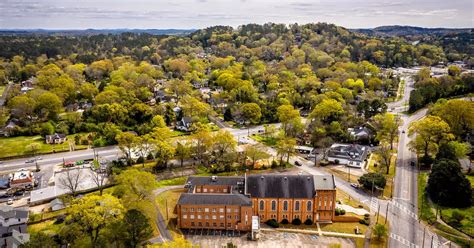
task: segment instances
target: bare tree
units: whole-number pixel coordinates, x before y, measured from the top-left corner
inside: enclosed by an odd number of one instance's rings
[[[82,170],[77,168],[78,169],[74,168],[72,169],[67,169],[64,173],[63,171],[58,179],[58,180],[60,184],[63,188],[68,189],[72,194],[74,196],[76,195],[79,184],[83,179],[84,177],[82,173]]]
[[[104,187],[107,182],[107,179],[109,175],[109,171],[107,168],[105,171],[101,169],[99,162],[95,161],[94,160],[94,164],[88,169],[90,169],[89,172],[93,182],[94,182],[99,190],[100,195],[102,195]]]

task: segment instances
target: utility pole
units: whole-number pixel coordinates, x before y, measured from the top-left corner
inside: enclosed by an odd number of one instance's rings
[[[167,199],[165,199],[165,203],[166,213],[166,218],[168,221],[168,212]]]
[[[348,182],[350,182],[350,166],[346,166],[348,167]]]
[[[380,204],[378,204],[377,218],[376,223],[377,225],[379,217],[380,213],[379,214],[380,210]]]
[[[426,225],[425,227],[424,225],[423,235],[422,248],[424,248],[425,238]]]
[[[431,242],[431,246],[429,247],[433,248],[434,235],[432,235]]]
[[[391,193],[391,198],[393,198],[394,184],[394,177],[392,177]]]
[[[374,178],[372,178],[372,197],[374,194]]]
[[[385,220],[385,224],[387,224],[388,217],[388,213],[390,201],[389,203],[388,201],[386,211],[386,215],[384,216],[386,216]]]

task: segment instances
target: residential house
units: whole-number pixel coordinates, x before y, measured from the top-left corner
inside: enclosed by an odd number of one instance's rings
[[[368,147],[356,144],[338,144],[336,143],[331,146],[328,151],[326,155],[327,161],[331,162],[357,168],[361,168],[365,166],[366,160],[369,153]]]
[[[176,123],[176,129],[182,131],[189,132],[191,130],[192,122],[192,118],[190,117],[182,117],[181,120]]]
[[[52,135],[46,135],[45,138],[45,142],[48,144],[59,144],[64,143],[67,139],[67,138],[66,134],[61,134],[55,133]]]
[[[297,219],[304,221],[309,220],[319,222],[331,222],[334,218],[336,195],[335,182],[333,176],[283,175],[250,175],[252,176],[220,177],[215,176],[207,177],[189,177],[185,186],[187,192],[181,195],[177,204],[178,226],[183,229],[216,229],[227,230],[250,231],[252,216],[258,216],[261,223],[271,219],[281,222],[285,220],[291,221]]]
[[[34,181],[33,172],[23,169],[21,169],[11,174],[10,175],[9,180],[10,178],[10,187],[13,188],[31,188],[33,187],[35,183]]]
[[[29,211],[25,208],[14,208],[10,206],[6,206],[2,205],[4,206],[0,206],[0,247],[11,247],[16,248],[29,241],[29,235],[27,232],[27,224]]]
[[[375,135],[375,133],[373,129],[367,126],[357,126],[359,127],[349,128],[347,130],[350,136],[354,141],[366,143],[367,144],[371,142]]]

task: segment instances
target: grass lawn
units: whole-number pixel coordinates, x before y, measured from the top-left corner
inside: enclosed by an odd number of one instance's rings
[[[420,172],[418,176],[418,203],[419,207],[418,214],[419,215],[421,219],[426,221],[430,224],[434,223],[436,221],[436,217],[432,211],[429,203],[427,194],[425,191],[426,186],[427,182],[428,174],[427,172]]]
[[[379,216],[378,221],[376,224],[381,224],[386,226],[387,230],[387,235],[379,240],[377,240],[377,238],[372,231],[371,237],[371,240],[369,246],[371,248],[383,248],[388,247],[388,242],[389,236],[388,238],[389,228],[389,223],[385,224],[385,218],[381,216]],[[377,219],[374,215],[374,220],[378,220]]]
[[[357,226],[363,235],[366,232],[368,227],[365,225],[361,224],[358,222],[333,222],[335,223],[325,224],[320,224],[321,229],[322,231],[333,232],[347,233],[351,234],[355,234],[355,229]]]
[[[164,218],[167,225],[173,236],[177,235],[181,236],[181,232],[176,228],[176,224],[177,216],[175,208],[178,200],[180,196],[184,191],[183,189],[176,189],[167,191],[166,191],[158,195],[155,199],[156,204],[160,210],[160,211]]]
[[[460,208],[454,208],[442,209],[441,212],[441,216],[443,220],[447,223],[450,223],[451,219],[451,217],[454,211],[457,211],[465,216],[464,220],[461,221],[459,226],[455,227],[456,228],[466,234],[472,237],[474,237],[474,206],[470,206],[472,207],[459,209]]]
[[[358,201],[343,191],[338,188],[336,188],[336,196],[337,200],[342,202],[344,204],[351,206],[355,208],[360,208],[358,207],[363,205]]]
[[[262,143],[268,146],[275,146],[278,141],[278,139],[274,137],[267,137],[260,135],[256,134],[258,135],[251,135],[251,138],[258,142]]]
[[[50,153],[54,150],[57,152],[65,151],[69,151],[69,146],[68,142],[61,144],[50,145],[44,142],[44,138],[38,135],[39,136],[24,136],[4,138],[0,138],[0,147],[2,147],[2,153],[0,154],[0,158],[25,155],[31,154],[31,151],[28,150],[27,146],[31,144],[38,144],[38,150],[37,154]],[[76,145],[76,149],[86,148],[88,146],[82,145]],[[73,139],[73,135],[69,135],[67,139]]]
[[[179,177],[171,179],[169,179],[158,181],[158,188],[169,186],[182,185],[184,185],[185,184],[188,177],[186,176],[182,176],[184,177]]]
[[[64,223],[58,224],[54,224],[55,220],[48,220],[50,221],[41,222],[36,224],[30,225],[28,225],[28,231],[30,234],[33,233],[42,231],[48,234],[58,234],[60,230],[64,225]]]
[[[368,165],[368,170],[371,172],[379,172],[383,174],[385,176],[386,180],[386,185],[384,189],[382,197],[391,198],[392,194],[391,192],[393,187],[393,179],[395,175],[396,164],[396,160],[397,158],[394,154],[391,158],[389,172],[390,173],[386,174],[386,169],[385,167],[381,167],[381,159],[379,155],[375,153],[371,153],[371,158]],[[379,165],[375,167],[374,168],[375,163]]]

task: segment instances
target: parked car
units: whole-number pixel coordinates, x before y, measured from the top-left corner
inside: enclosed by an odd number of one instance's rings
[[[264,133],[264,130],[260,129],[259,131],[258,129],[258,133]]]
[[[299,161],[295,161],[294,165],[295,164],[297,166],[302,166],[302,165]]]
[[[351,183],[350,185],[355,188],[359,188],[359,185],[355,183]]]
[[[405,130],[402,130],[403,135],[405,132]]]
[[[33,163],[37,160],[33,159],[29,159],[24,162],[26,163]]]
[[[37,157],[36,160],[40,160],[44,159],[40,156],[41,157]]]
[[[11,197],[9,200],[8,198],[7,205],[12,205],[13,204],[13,200]]]

